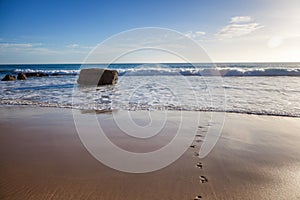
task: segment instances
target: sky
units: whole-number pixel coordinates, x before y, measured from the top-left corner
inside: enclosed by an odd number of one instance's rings
[[[131,46],[140,42],[134,40],[134,32],[130,40],[120,37],[124,32],[145,27],[155,27],[162,28],[162,35],[168,30],[177,32],[188,39],[196,42],[206,53],[212,62],[300,62],[300,4],[298,0],[186,0],[161,1],[156,0],[148,1],[120,1],[108,0],[88,1],[30,0],[23,1],[17,0],[0,0],[0,63],[81,63],[86,61],[88,57],[97,45],[105,43],[110,48],[102,51],[107,58],[117,53],[120,47],[116,41],[123,39],[119,44]],[[181,62],[175,56],[171,56],[166,53],[145,51],[122,57],[119,62]],[[192,62],[205,62],[197,53],[190,50],[189,54],[193,54]],[[99,59],[95,62],[110,62],[106,59]],[[179,44],[178,49],[183,48]]]

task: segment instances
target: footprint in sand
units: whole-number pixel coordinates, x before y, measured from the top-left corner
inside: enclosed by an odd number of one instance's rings
[[[208,180],[205,176],[199,176],[200,181],[201,183],[205,183],[209,181]]]
[[[197,134],[196,137],[205,137],[203,135],[199,134]]]
[[[195,145],[190,145],[191,148],[195,148],[197,146]]]
[[[194,152],[194,156],[198,157],[199,155],[199,153],[198,152]]]
[[[202,140],[198,139],[200,140],[195,140],[195,142],[199,143],[204,141]]]
[[[196,167],[202,169],[203,167],[202,163],[200,162],[199,161],[196,165]]]
[[[198,126],[199,129],[205,128],[202,126]]]
[[[199,195],[195,197],[194,200],[198,200],[202,198],[202,197],[203,196]]]

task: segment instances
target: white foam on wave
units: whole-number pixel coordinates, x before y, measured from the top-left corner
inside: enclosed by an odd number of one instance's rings
[[[181,67],[183,68],[161,67],[138,67],[136,68],[112,68],[118,71],[120,76],[144,76],[163,75],[172,76],[176,75],[187,76],[300,76],[300,68],[243,68],[227,67],[207,68]],[[80,73],[80,69],[76,70],[65,70],[67,69],[59,70],[58,69],[52,70],[20,69],[16,69],[12,72],[17,73],[22,72],[26,73],[35,72],[45,73],[51,75],[77,75]]]
[[[214,108],[197,108],[195,109],[183,107],[161,106],[151,106],[153,107],[131,105],[123,107],[115,108],[108,106],[100,106],[102,107],[94,106],[87,107],[82,105],[77,105],[57,103],[43,102],[38,102],[26,100],[0,100],[0,105],[4,105],[35,106],[42,107],[63,108],[81,110],[92,110],[96,112],[99,111],[110,111],[114,110],[133,111],[166,111],[164,110],[173,111],[180,111],[203,112],[223,112],[228,113],[247,114],[258,115],[273,116],[290,117],[294,117],[299,118],[300,114],[296,113],[281,112],[271,111],[256,111],[232,109],[223,109],[225,110]]]
[[[79,74],[80,70],[61,70],[57,69],[53,70],[46,70],[38,69],[40,70],[32,69],[15,69],[14,72],[17,73],[23,72],[24,73],[45,73],[51,75],[55,74],[62,75],[74,75]]]
[[[119,82],[116,86],[106,86],[94,88],[87,88],[77,89],[76,76],[65,77],[61,76],[59,77],[31,79],[26,81],[6,82],[0,82],[0,105],[27,105],[47,107],[55,107],[94,110],[171,110],[202,111],[227,112],[268,115],[300,117],[300,109],[299,77],[267,77],[263,78],[259,77],[225,78],[221,80],[216,77],[205,77],[196,76],[180,77],[187,80],[191,85],[185,84],[177,77],[171,76],[121,76]],[[75,97],[79,100],[74,103],[71,99]],[[221,92],[226,90],[226,98]],[[73,88],[79,91],[73,94]]]
[[[214,67],[216,68],[211,67],[207,68],[203,67],[180,67],[176,68],[168,67],[139,67],[135,68],[117,68],[118,72],[122,75],[133,76],[158,75],[172,75],[195,76],[300,76],[300,68],[284,68],[280,67],[272,68],[268,67],[266,68],[250,67],[252,68],[224,67]]]

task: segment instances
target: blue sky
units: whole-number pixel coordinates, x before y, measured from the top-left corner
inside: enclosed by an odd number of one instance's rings
[[[161,27],[178,31],[195,40],[204,48],[213,61],[220,62],[254,62],[271,61],[275,62],[286,61],[300,61],[300,13],[299,15],[300,5],[297,0],[231,0],[225,1],[217,0],[171,1],[86,1],[29,0],[25,1],[9,0],[0,0],[0,63],[81,63],[91,50],[98,44],[111,36],[130,29],[146,27]],[[138,56],[136,62],[152,60],[143,60],[142,55]],[[164,60],[169,62],[174,60]]]

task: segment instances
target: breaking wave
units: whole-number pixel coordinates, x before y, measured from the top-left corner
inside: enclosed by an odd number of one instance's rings
[[[169,76],[174,76],[178,75],[187,76],[220,76],[224,77],[239,76],[300,76],[300,68],[242,68],[236,69],[238,68],[150,68],[146,67],[144,68],[111,68],[118,71],[120,76],[152,76],[156,75]],[[34,72],[45,73],[51,76],[60,75],[78,75],[81,70],[44,70],[22,69],[17,69],[13,70],[2,70],[1,73],[21,73],[19,72],[29,73]]]

